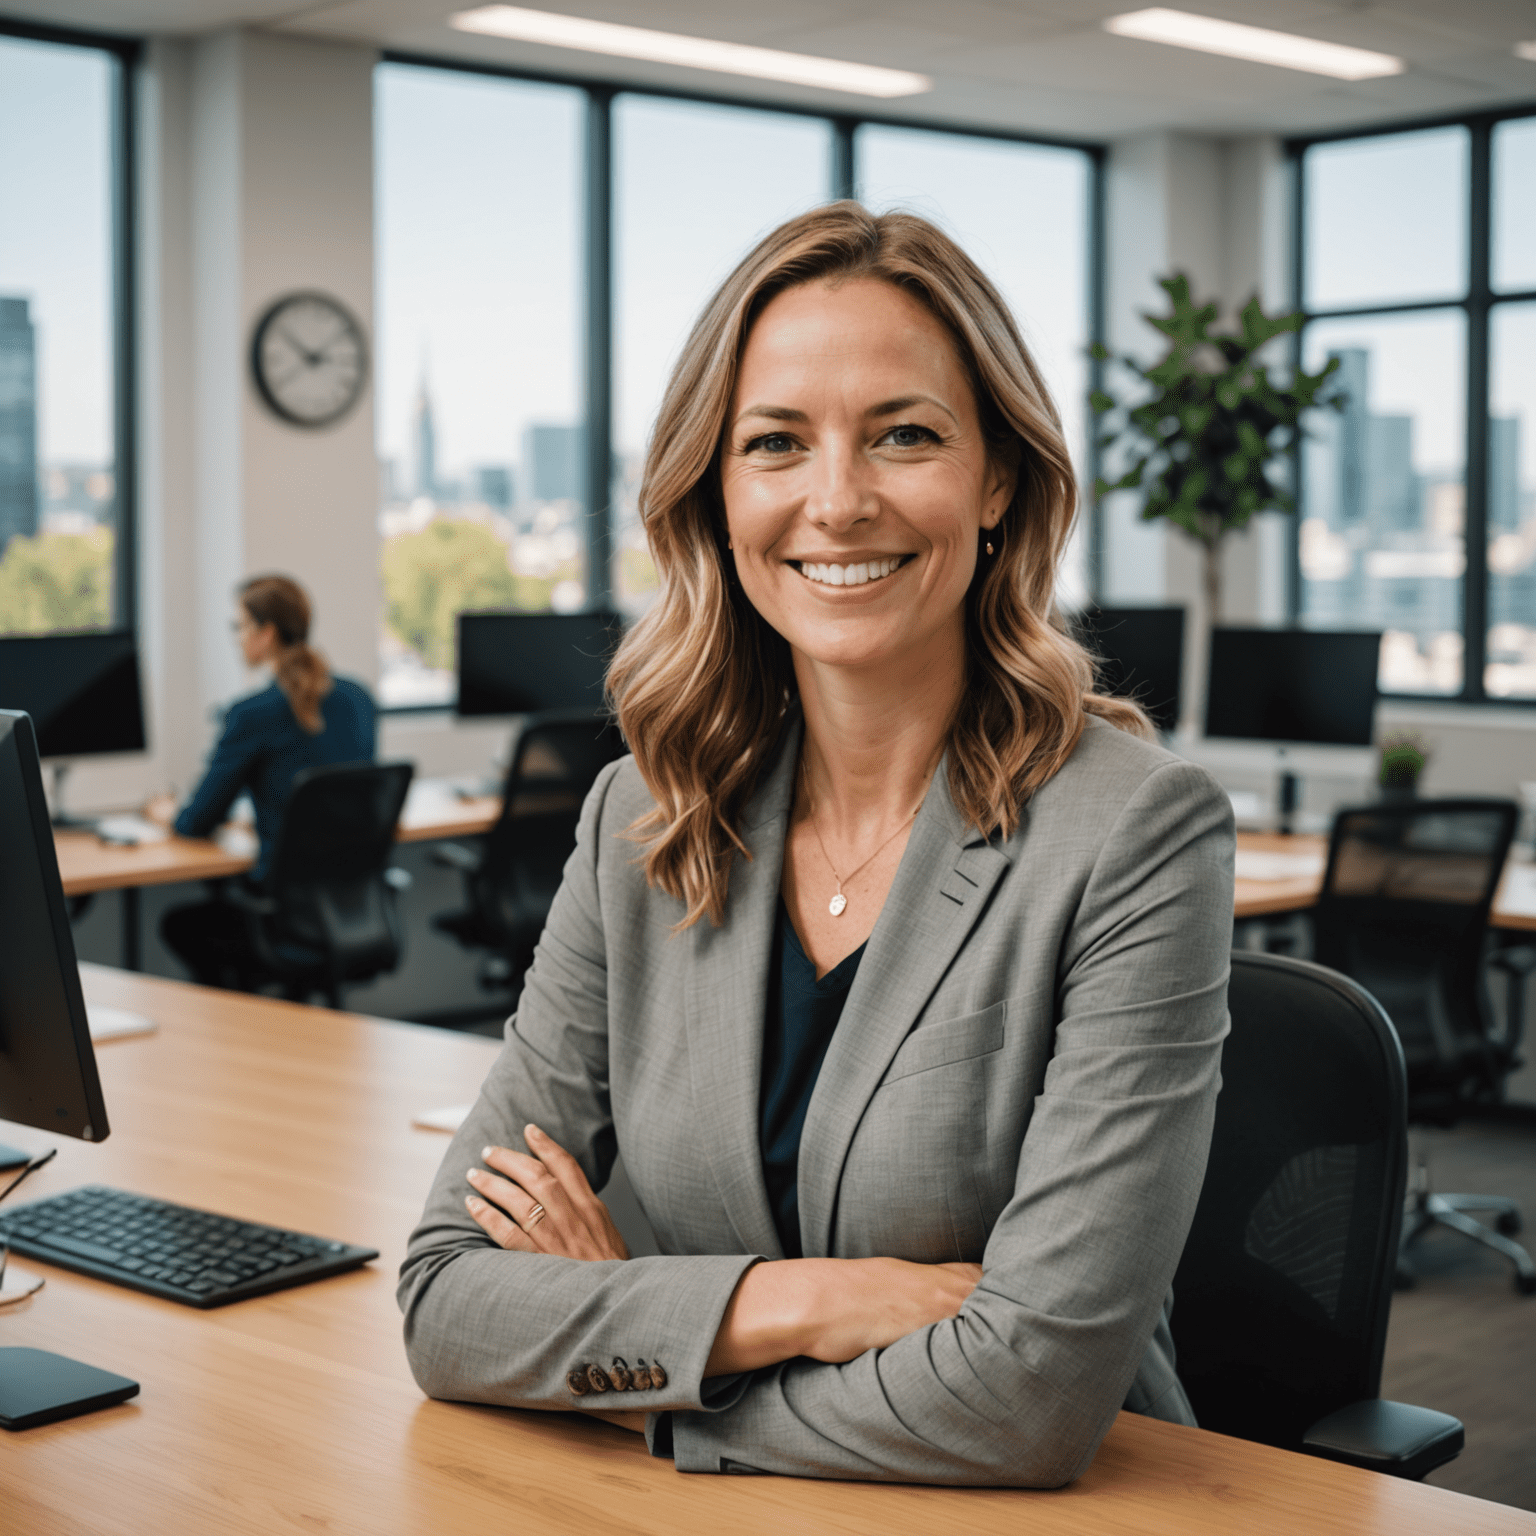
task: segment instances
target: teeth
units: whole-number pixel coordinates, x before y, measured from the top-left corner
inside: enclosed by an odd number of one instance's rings
[[[895,571],[901,563],[900,557],[883,557],[872,561],[841,565],[833,563],[802,563],[799,568],[805,577],[818,583],[836,586],[860,585],[882,579]]]

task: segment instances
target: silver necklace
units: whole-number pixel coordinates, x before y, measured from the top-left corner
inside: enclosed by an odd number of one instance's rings
[[[836,892],[829,902],[828,909],[833,918],[840,917],[847,907],[847,898],[843,891],[844,877],[838,874],[830,859],[817,822],[814,799],[805,762],[802,757],[802,775],[805,785],[811,822],[824,860],[833,874],[836,882]],[[909,822],[916,817],[921,808],[921,801],[906,820],[862,863],[845,878],[850,882],[907,828]]]

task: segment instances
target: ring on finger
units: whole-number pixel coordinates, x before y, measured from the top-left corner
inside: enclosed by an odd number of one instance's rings
[[[521,1224],[525,1232],[531,1231],[547,1214],[544,1205],[536,1203],[523,1220]]]

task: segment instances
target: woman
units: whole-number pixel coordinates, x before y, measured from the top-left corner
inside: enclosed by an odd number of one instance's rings
[[[271,668],[273,681],[264,689],[232,703],[200,786],[174,819],[174,831],[185,837],[207,837],[223,823],[238,795],[248,792],[254,804],[258,854],[250,879],[258,883],[264,876],[293,779],[303,769],[327,764],[373,760],[376,749],[376,712],[371,696],[359,682],[331,675],[323,656],[308,644],[312,609],[303,588],[286,576],[267,575],[250,578],[240,587],[233,626],[246,666]],[[241,986],[247,984],[254,962],[243,914],[226,902],[207,901],[171,909],[161,921],[162,938],[202,983]]]
[[[617,1412],[682,1469],[1051,1487],[1079,1475],[1121,1405],[1191,1423],[1173,1365],[1164,1304],[1203,1178],[1224,1032],[1233,840],[1227,799],[1204,773],[1151,745],[1139,711],[1092,695],[1089,660],[1051,621],[1054,574],[1075,513],[1072,471],[1054,410],[1003,301],[963,252],[921,219],[838,204],[793,221],[765,239],[713,298],[685,348],[659,415],[642,496],[662,593],[616,657],[609,683],[633,755],[598,780],[502,1054],[443,1164],[401,1273],[408,1351],[418,1381],[436,1397]],[[664,1254],[632,1260],[597,1197],[618,1149]]]

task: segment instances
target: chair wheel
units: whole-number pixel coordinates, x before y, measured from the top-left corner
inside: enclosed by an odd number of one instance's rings
[[[1522,1219],[1518,1212],[1502,1212],[1497,1216],[1495,1225],[1498,1232],[1505,1236],[1510,1237],[1518,1235],[1523,1229]]]
[[[1515,1277],[1515,1288],[1519,1294],[1528,1296],[1536,1294],[1536,1276],[1517,1273]]]
[[[1395,1268],[1393,1282],[1393,1288],[1397,1291],[1408,1291],[1416,1288],[1418,1278],[1415,1271],[1405,1260],[1399,1259]]]

